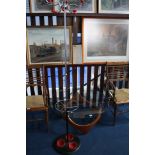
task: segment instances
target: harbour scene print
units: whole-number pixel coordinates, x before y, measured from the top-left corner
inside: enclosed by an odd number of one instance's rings
[[[28,43],[28,48],[30,63],[55,63],[64,61],[65,54],[64,47],[64,32],[63,28],[29,28],[27,29]],[[69,29],[67,29],[66,37],[67,49],[67,61],[70,61],[71,57],[70,36]]]

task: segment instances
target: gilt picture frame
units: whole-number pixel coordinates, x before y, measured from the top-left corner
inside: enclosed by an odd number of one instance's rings
[[[60,64],[64,63],[65,58],[64,41],[64,27],[62,26],[55,26],[51,27],[28,27],[27,30],[27,55],[28,65],[47,64]],[[72,63],[72,33],[71,26],[67,26],[66,29],[66,33],[67,53],[67,63],[73,64]]]
[[[128,19],[111,19],[91,18],[83,18],[82,35],[82,62],[85,63],[93,63],[114,62],[128,62],[129,60],[128,39]]]
[[[129,0],[99,0],[98,5],[99,14],[100,13],[104,13],[119,14],[129,14]]]

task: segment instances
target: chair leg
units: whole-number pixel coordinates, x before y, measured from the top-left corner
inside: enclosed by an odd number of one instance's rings
[[[113,119],[113,125],[115,125],[116,121],[117,109],[117,104],[114,104],[114,108]]]

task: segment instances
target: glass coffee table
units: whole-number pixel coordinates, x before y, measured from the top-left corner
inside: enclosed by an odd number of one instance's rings
[[[103,112],[104,112],[103,107],[103,103],[101,102],[96,102],[94,106],[93,102],[94,103],[93,101],[87,101],[86,98],[77,93],[76,95],[75,93],[71,99],[67,100],[60,101],[55,104],[55,108],[60,112],[61,112],[66,121],[66,133],[58,137],[54,142],[54,148],[60,153],[67,154],[65,153],[70,153],[74,152],[78,150],[80,146],[80,141],[78,137],[71,133],[69,133],[69,130],[68,125],[71,124],[71,125],[82,133],[88,133],[91,128],[96,125],[96,124],[100,119]]]

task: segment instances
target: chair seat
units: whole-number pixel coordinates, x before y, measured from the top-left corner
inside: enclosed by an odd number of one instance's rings
[[[123,88],[121,89],[116,89],[115,94],[115,103],[118,104],[129,103],[129,89]]]
[[[26,108],[28,109],[41,107],[39,108],[44,107],[45,107],[43,97],[42,95],[38,95],[36,96],[26,96]]]

